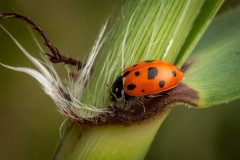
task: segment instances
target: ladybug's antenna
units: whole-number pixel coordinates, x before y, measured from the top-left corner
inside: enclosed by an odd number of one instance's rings
[[[37,31],[43,39],[45,44],[49,50],[50,50],[52,54],[50,54],[46,53],[46,54],[49,58],[49,60],[53,63],[59,63],[63,62],[65,64],[74,65],[72,66],[77,66],[78,69],[81,69],[84,64],[80,61],[74,59],[60,54],[59,50],[54,46],[52,44],[49,40],[46,35],[40,27],[36,24],[29,18],[19,13],[11,12],[7,13],[0,13],[0,20],[3,18],[16,18],[24,21],[33,27],[33,29]]]

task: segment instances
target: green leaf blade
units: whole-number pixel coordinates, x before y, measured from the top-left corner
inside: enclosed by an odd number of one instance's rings
[[[224,0],[216,0],[210,1],[212,0],[206,0],[203,5],[201,10],[198,16],[193,25],[192,29],[186,39],[186,41],[182,47],[177,58],[176,59],[176,63],[178,66],[182,66],[182,65],[186,60],[202,36],[206,29],[209,25],[217,12],[221,6],[223,4]]]
[[[194,54],[191,58],[192,64],[187,72],[185,76],[184,82],[190,86],[198,91],[200,95],[199,107],[204,108],[223,103],[227,103],[231,101],[236,100],[240,98],[240,45],[240,24],[239,19],[240,9],[234,11],[222,16],[214,21],[197,47]]]

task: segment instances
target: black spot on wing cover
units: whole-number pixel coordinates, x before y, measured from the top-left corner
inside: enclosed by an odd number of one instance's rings
[[[131,71],[126,71],[123,75],[123,77],[126,77],[130,72]]]
[[[140,72],[138,70],[136,73],[135,71],[135,76],[139,76],[140,74]]]
[[[136,87],[136,85],[134,84],[129,84],[127,87],[128,90],[134,90]]]
[[[159,83],[160,88],[163,88],[165,84],[165,81],[163,80],[162,79]]]
[[[153,67],[149,67],[151,68],[148,68],[148,78],[149,80],[153,79],[158,75],[158,71],[157,68]]]
[[[174,76],[175,78],[177,74],[176,71],[172,71],[173,78]]]

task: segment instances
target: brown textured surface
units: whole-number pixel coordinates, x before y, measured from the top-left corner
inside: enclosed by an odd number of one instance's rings
[[[145,113],[141,112],[144,110],[138,104],[134,104],[130,106],[131,110],[125,110],[120,108],[114,107],[109,107],[109,110],[113,113],[111,114],[106,113],[105,115],[101,115],[97,117],[89,119],[79,119],[79,123],[84,124],[92,125],[101,124],[121,124],[138,122],[152,117],[156,115],[160,114],[172,106],[177,105],[182,105],[191,107],[195,107],[197,106],[198,98],[198,93],[192,89],[181,83],[180,85],[179,85],[175,88],[167,92],[168,93],[158,97],[157,97],[145,99],[144,101]]]

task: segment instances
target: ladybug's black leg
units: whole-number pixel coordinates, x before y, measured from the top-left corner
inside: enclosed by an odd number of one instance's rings
[[[125,109],[131,99],[133,101],[135,102],[143,108],[143,113],[145,113],[145,108],[143,102],[139,101],[140,100],[134,99],[136,98],[125,93],[124,95],[125,99],[124,104],[125,102]]]
[[[143,103],[143,102],[140,101],[134,98],[131,99],[134,101],[143,108],[143,113],[145,113],[145,107]]]
[[[132,99],[132,97],[125,93],[124,94],[124,108],[127,108],[130,100]]]
[[[60,53],[58,49],[54,46],[52,44],[49,40],[48,38],[41,28],[36,24],[29,18],[23,15],[18,13],[11,12],[9,13],[0,13],[0,20],[3,18],[16,18],[24,21],[33,27],[34,31],[35,29],[43,39],[45,44],[47,47],[51,52],[51,54],[46,53],[46,54],[51,62],[54,63],[62,63],[70,65],[75,66],[78,68],[76,69],[81,69],[84,65],[84,63],[75,59],[71,58],[72,57],[67,57],[61,54]]]

